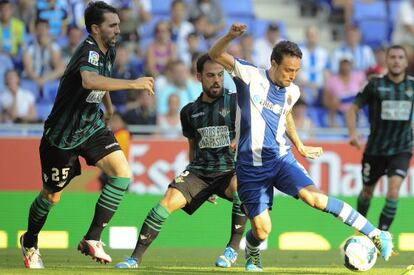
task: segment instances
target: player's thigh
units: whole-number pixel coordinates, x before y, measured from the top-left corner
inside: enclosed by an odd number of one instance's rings
[[[267,238],[267,236],[271,231],[272,225],[271,220],[268,209],[267,209],[263,211],[263,212],[251,219],[250,219],[253,232],[254,232],[255,237],[257,237],[262,240]]]
[[[278,172],[273,179],[273,186],[280,191],[293,197],[298,198],[299,194],[299,191],[307,187],[311,188],[314,184],[308,173],[302,165],[292,156],[287,156],[282,160],[280,162],[280,168]]]
[[[198,175],[194,171],[184,170],[180,175],[175,178],[169,186],[169,188],[174,188],[180,191],[186,200],[186,205],[182,209],[187,213],[191,215],[193,213],[213,194],[213,190],[207,182],[206,182]]]
[[[103,172],[109,176],[125,177],[130,178],[132,174],[130,169],[126,158],[114,136],[112,132],[106,129],[102,129],[89,138],[78,150],[81,156],[84,157],[88,165],[94,165],[98,167],[103,170]]]
[[[208,179],[203,178],[205,179],[204,180],[209,182],[209,183],[212,187],[214,189],[213,192],[222,198],[226,199],[227,200],[232,201],[234,192],[237,192],[237,182],[235,174],[235,170],[227,172],[221,173],[215,173]]]
[[[380,177],[384,175],[386,171],[387,167],[387,161],[386,157],[382,156],[377,156],[365,155],[364,153],[362,161],[362,177],[363,185],[368,186],[375,186]]]
[[[46,189],[48,194],[59,192],[68,185],[72,178],[80,174],[80,170],[81,172],[78,156],[75,150],[63,150],[54,146],[50,145],[48,141],[44,138],[42,138],[39,149],[41,164],[42,176],[43,184],[43,188]]]
[[[186,199],[181,191],[175,188],[171,187],[169,187],[160,202],[161,205],[163,206],[171,213],[179,209],[183,208],[187,204],[187,200]]]
[[[260,214],[264,211],[272,208],[274,191],[273,190],[272,179],[275,173],[273,165],[263,166],[256,166],[240,164],[236,164],[237,185],[237,189],[239,197],[242,203],[242,208],[246,215],[251,219]]]

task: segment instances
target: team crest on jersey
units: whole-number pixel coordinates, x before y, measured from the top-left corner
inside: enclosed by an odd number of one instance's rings
[[[287,104],[290,106],[292,103],[292,99],[291,95],[288,95],[287,100]]]
[[[231,112],[227,109],[224,108],[220,110],[219,113],[223,118],[227,116],[227,115]]]
[[[405,91],[405,94],[410,98],[413,96],[414,92],[412,89],[409,89]]]
[[[88,60],[89,63],[95,66],[99,66],[99,54],[97,52],[93,51],[89,51],[89,55]]]

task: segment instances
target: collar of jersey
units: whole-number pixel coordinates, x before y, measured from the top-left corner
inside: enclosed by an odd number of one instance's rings
[[[102,56],[106,57],[109,53],[110,49],[108,47],[107,53],[105,54],[102,52],[97,43],[95,39],[89,34],[87,38],[85,39],[89,39],[95,44],[99,51]]]
[[[277,91],[281,90],[285,87],[281,87],[274,83],[270,77],[269,72],[269,70],[265,70],[266,74],[266,76],[271,85],[274,86]]]

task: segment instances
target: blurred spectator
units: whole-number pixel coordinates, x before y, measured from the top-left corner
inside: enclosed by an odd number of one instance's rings
[[[414,44],[414,0],[405,0],[400,2],[398,10],[396,17],[392,36],[392,40],[393,44],[410,45],[412,48]]]
[[[67,0],[37,0],[36,5],[36,13],[37,15],[36,20],[41,19],[47,21],[49,24],[49,30],[51,35],[56,38],[61,35],[67,34],[68,18],[68,8],[69,8]]]
[[[35,122],[38,120],[36,111],[35,106],[35,98],[31,92],[23,89],[19,86],[20,84],[20,80],[18,74],[16,70],[12,69],[7,71],[5,75],[6,88],[4,92],[0,94],[0,102],[4,117],[3,118],[6,122],[25,123]]]
[[[180,116],[180,98],[175,94],[171,94],[168,98],[168,109],[166,114],[158,116],[157,124],[159,128],[160,133],[163,137],[172,138],[176,138],[182,135],[181,129]]]
[[[188,11],[190,19],[194,19],[201,16],[205,16],[207,20],[206,21],[204,33],[207,38],[214,37],[219,32],[223,30],[225,26],[225,20],[223,12],[221,6],[220,2],[217,0],[192,0],[189,5]]]
[[[131,141],[131,135],[127,128],[127,126],[120,113],[116,112],[115,111],[110,121],[110,127],[113,132],[116,139],[119,145],[127,160],[129,160],[129,152]],[[108,182],[108,177],[105,173],[101,173],[99,179],[102,189]]]
[[[241,58],[251,63],[254,63],[255,58],[254,43],[254,39],[252,35],[248,33],[247,33],[240,37],[241,54]]]
[[[171,31],[169,25],[166,21],[161,21],[156,24],[154,32],[154,40],[149,47],[147,54],[147,68],[150,75],[154,76],[154,77],[164,73],[165,68],[167,63],[172,60],[176,60],[176,47],[175,43],[171,39]]]
[[[124,115],[125,122],[130,125],[156,125],[156,120],[157,116],[155,107],[154,96],[149,96],[143,92],[139,93],[133,92],[135,93],[129,93],[129,99],[128,109]]]
[[[192,32],[188,34],[185,45],[182,45],[181,49],[179,49],[178,55],[180,60],[182,60],[187,66],[191,66],[192,64],[192,56],[196,53],[198,53],[206,50],[206,46],[202,44],[200,40],[201,40],[200,36],[198,36],[196,32]]]
[[[70,59],[74,53],[77,47],[82,40],[84,35],[81,29],[80,29],[76,26],[69,26],[68,29],[68,35],[67,33],[68,39],[68,44],[64,47],[62,49],[62,58],[65,65],[67,65],[68,64]]]
[[[139,37],[138,32],[141,25],[147,22],[151,19],[151,4],[150,0],[122,0],[117,2],[119,3],[114,3],[115,6],[119,8],[119,16],[121,21],[120,25],[122,41],[130,41],[137,42]]]
[[[308,107],[305,101],[301,98],[299,98],[297,102],[295,104],[292,109],[292,116],[294,120],[295,124],[299,131],[299,134],[302,139],[306,139],[310,137],[311,136],[311,132],[314,127],[314,125],[312,121],[308,115]]]
[[[270,23],[267,28],[264,38],[257,39],[254,46],[254,51],[256,54],[256,62],[257,66],[263,68],[268,69],[270,66],[270,60],[269,56],[271,55],[274,45],[283,40],[280,36],[279,25],[276,23]]]
[[[0,94],[2,94],[5,88],[5,76],[6,72],[14,68],[14,67],[13,63],[11,59],[8,55],[0,51],[0,65],[1,63],[0,70]]]
[[[39,87],[43,87],[44,82],[57,79],[62,76],[64,69],[64,64],[61,58],[61,51],[58,45],[52,41],[52,39],[49,33],[49,25],[47,21],[40,19],[38,19],[35,24],[35,32],[36,38],[32,45],[29,46],[23,57],[24,75],[37,83]]]
[[[194,81],[190,77],[189,68],[181,61],[176,61],[172,64],[171,79],[171,83],[167,83],[162,90],[156,91],[157,109],[157,114],[162,115],[167,113],[168,107],[168,99],[171,94],[177,94],[180,99],[180,109],[188,103],[194,101],[198,97],[199,93],[199,85],[196,85]]]
[[[172,35],[172,39],[177,45],[178,52],[183,51],[183,47],[187,44],[189,34],[194,31],[194,26],[187,20],[186,15],[187,17],[186,5],[183,0],[174,0],[171,5],[171,18],[169,22],[171,30]]]
[[[131,61],[131,54],[125,44],[119,44],[117,47],[117,54],[114,65],[112,73],[112,77],[122,79],[135,79],[143,74],[143,70],[142,65],[136,64],[135,65]],[[118,91],[110,94],[112,102],[118,112],[124,112],[126,107],[127,97],[128,91]]]
[[[344,56],[340,61],[339,72],[337,75],[333,75],[328,77],[326,82],[325,89],[323,93],[323,102],[329,112],[328,117],[328,127],[345,127],[344,114],[352,103],[355,96],[363,86],[366,81],[366,77],[364,72],[356,71],[352,71],[352,58]]]
[[[13,12],[13,8],[10,0],[0,0],[0,44],[2,51],[10,55],[14,58],[20,53],[24,43],[25,35],[25,26],[23,22],[17,18],[12,16]]]
[[[375,54],[376,64],[368,69],[366,72],[367,78],[368,78],[373,75],[383,75],[387,74],[388,71],[386,61],[386,49],[387,49],[384,45],[383,47],[379,47],[375,50]]]
[[[345,27],[345,40],[342,45],[335,49],[332,55],[331,62],[331,69],[333,73],[338,73],[339,63],[343,56],[351,56],[353,60],[353,70],[361,71],[365,71],[371,66],[375,65],[375,57],[372,50],[369,46],[360,44],[361,39],[361,35],[358,27],[350,25]]]
[[[13,15],[24,23],[27,32],[30,33],[34,31],[34,23],[36,19],[36,16],[35,1],[27,0],[16,0],[16,6],[15,6]]]
[[[305,35],[306,40],[304,44],[300,46],[303,55],[302,58],[302,66],[299,72],[298,83],[303,91],[302,96],[307,104],[312,105],[317,105],[320,100],[320,95],[327,76],[330,65],[329,54],[327,50],[319,45],[320,35],[318,28],[313,25],[306,28]]]

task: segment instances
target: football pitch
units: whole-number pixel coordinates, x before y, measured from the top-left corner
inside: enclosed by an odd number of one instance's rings
[[[25,270],[19,248],[0,249],[0,274],[128,274],[236,274],[244,274],[244,265],[243,252],[240,253],[236,266],[229,269],[214,268],[214,260],[222,250],[216,249],[183,249],[159,248],[149,249],[142,264],[138,269],[122,270],[114,269],[113,265],[128,256],[131,250],[108,250],[114,262],[105,266],[94,262],[88,257],[82,255],[74,249],[58,250],[49,250],[45,249],[41,251],[46,268],[45,270]],[[263,274],[354,274],[342,265],[342,259],[338,250],[323,252],[293,251],[280,251],[271,249],[262,252],[264,268]],[[388,263],[379,258],[373,269],[369,270],[364,274],[379,274],[390,275],[403,273],[408,265],[414,264],[414,253],[405,253],[392,257]]]

